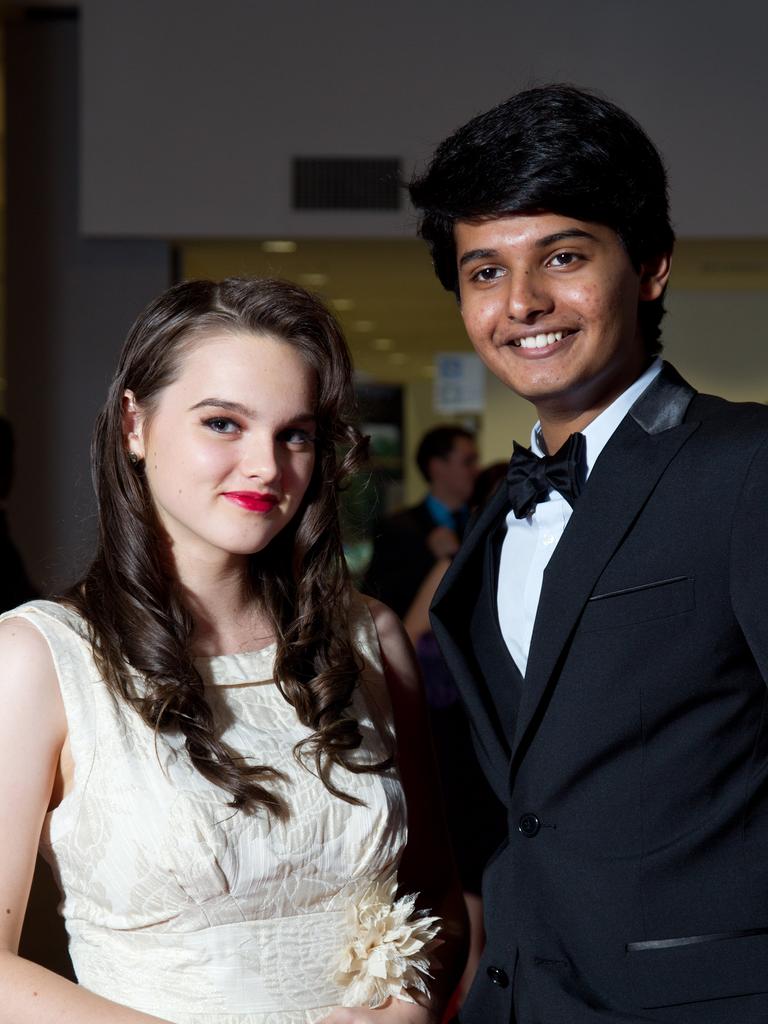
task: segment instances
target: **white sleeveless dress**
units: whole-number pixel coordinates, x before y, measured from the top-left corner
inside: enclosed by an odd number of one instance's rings
[[[130,709],[115,704],[94,663],[84,623],[76,613],[56,603],[36,600],[1,617],[20,616],[34,625],[49,643],[61,686],[75,768],[73,789],[45,821],[40,850],[53,868],[63,894],[61,907],[70,939],[70,953],[79,983],[102,996],[177,1024],[314,1024],[344,999],[344,984],[336,980],[340,957],[350,941],[350,919],[372,882],[393,877],[406,837],[405,799],[396,772],[357,775],[334,768],[334,782],[363,801],[358,807],[334,797],[310,771],[296,763],[292,748],[309,733],[272,681],[274,646],[252,653],[197,659],[224,742],[249,759],[281,769],[287,780],[278,786],[292,810],[286,823],[270,822],[264,813],[248,815],[227,806],[228,795],[191,768],[179,735],[157,735]],[[380,760],[393,738],[393,725],[374,624],[366,605],[359,599],[353,610],[353,637],[366,667],[352,705],[364,738],[360,759]]]

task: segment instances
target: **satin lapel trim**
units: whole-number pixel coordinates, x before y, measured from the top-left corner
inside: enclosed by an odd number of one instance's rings
[[[597,461],[545,573],[533,634],[518,719],[511,752],[512,771],[533,721],[545,710],[549,684],[556,672],[581,613],[603,569],[631,527],[670,461],[700,424],[680,422],[695,392],[666,363],[663,371],[627,415]]]

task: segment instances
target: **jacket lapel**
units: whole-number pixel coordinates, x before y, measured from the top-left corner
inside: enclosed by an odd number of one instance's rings
[[[633,406],[597,460],[564,533],[545,572],[534,629],[520,709],[511,750],[511,767],[514,772],[518,756],[524,752],[524,740],[546,707],[546,700],[580,615],[602,571],[633,524],[670,461],[697,428],[697,422],[683,422],[688,405],[696,392],[666,363],[660,374]]]

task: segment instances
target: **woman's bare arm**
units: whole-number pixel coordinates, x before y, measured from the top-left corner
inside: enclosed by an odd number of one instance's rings
[[[43,821],[51,801],[59,760],[67,732],[66,719],[53,661],[45,639],[30,623],[18,617],[0,623],[0,838],[0,1024],[158,1024],[159,1019],[110,1002],[17,955],[19,940],[34,870],[37,848]]]

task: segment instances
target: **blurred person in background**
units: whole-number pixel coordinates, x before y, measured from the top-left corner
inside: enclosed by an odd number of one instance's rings
[[[423,675],[448,830],[459,873],[470,925],[468,959],[459,987],[456,1001],[459,1006],[471,986],[485,942],[481,893],[482,874],[489,859],[506,834],[505,810],[493,793],[479,766],[472,744],[469,722],[458,690],[444,662],[429,622],[429,608],[438,586],[453,559],[445,557],[438,560],[425,578],[404,618],[404,626],[414,646]],[[477,515],[507,474],[507,463],[497,462],[483,469],[477,477],[469,504],[471,516]]]
[[[14,470],[14,437],[11,424],[7,418],[0,416],[0,613],[37,596],[36,592],[27,575],[20,553],[11,539],[7,514],[7,504],[12,486]]]
[[[66,1019],[88,1024],[437,1024],[460,969],[464,912],[441,816],[418,672],[408,640],[392,611],[352,591],[342,553],[338,517],[339,488],[366,448],[351,419],[355,411],[348,351],[336,321],[315,297],[285,281],[185,281],[151,303],[132,327],[95,429],[92,456],[99,503],[97,552],[88,573],[60,600],[26,603],[0,617],[0,836],[0,979],[2,1024],[33,1024]],[[38,843],[59,879],[77,986],[16,954]],[[440,968],[431,953],[440,931]]]
[[[406,630],[414,643],[422,635],[431,631],[429,619],[429,609],[440,582],[451,563],[453,555],[446,555],[435,562],[416,593],[403,619]],[[504,480],[508,467],[507,462],[496,462],[482,469],[476,477],[473,491],[468,506],[471,519],[477,516]]]
[[[422,502],[383,519],[377,526],[371,561],[361,585],[363,591],[381,600],[402,618],[410,607],[420,586],[438,559],[453,556],[458,549],[469,515],[469,501],[478,471],[478,453],[474,435],[460,426],[446,425],[429,430],[421,440],[416,453],[416,463],[430,491]]]

